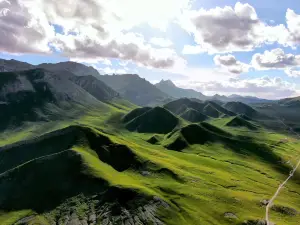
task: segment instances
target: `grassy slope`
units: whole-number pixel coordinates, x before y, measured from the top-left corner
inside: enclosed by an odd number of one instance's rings
[[[217,143],[191,146],[182,153],[168,150],[159,145],[152,145],[146,142],[154,134],[141,134],[126,132],[116,121],[121,119],[123,112],[127,110],[113,109],[115,110],[105,112],[94,110],[89,111],[79,119],[66,121],[62,123],[53,123],[39,124],[34,127],[30,124],[24,126],[24,130],[4,133],[6,139],[0,138],[0,145],[8,144],[46,132],[77,123],[84,124],[102,129],[114,142],[128,146],[137,155],[145,161],[152,162],[154,168],[147,168],[152,171],[149,176],[143,176],[133,170],[127,170],[123,172],[118,172],[108,165],[98,160],[92,151],[84,146],[76,146],[72,149],[81,154],[84,160],[88,164],[92,174],[107,181],[112,185],[135,189],[141,192],[162,197],[172,206],[173,211],[161,211],[161,216],[166,224],[199,224],[203,225],[214,224],[239,224],[248,219],[258,219],[264,217],[265,209],[259,205],[260,201],[271,197],[279,184],[286,178],[287,174],[278,170],[271,164],[254,155],[240,154]],[[273,147],[274,152],[286,161],[290,160],[295,163],[296,156],[300,154],[300,145],[290,137],[285,141],[286,136],[261,129],[254,131],[250,131],[245,128],[233,128],[224,126],[231,118],[211,120],[211,123],[235,135],[246,135],[255,138],[255,142],[264,143]],[[288,206],[300,211],[300,203],[299,196],[300,192],[299,171],[279,196],[275,204]],[[26,210],[0,214],[0,224],[11,224],[31,212]],[[300,215],[292,217],[279,214],[271,211],[271,218],[276,224],[297,225],[300,219]],[[236,214],[239,219],[231,221],[223,217],[225,212],[231,212]],[[162,167],[173,174],[163,172]]]

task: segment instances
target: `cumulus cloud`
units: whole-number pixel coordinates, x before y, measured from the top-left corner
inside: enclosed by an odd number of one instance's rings
[[[254,55],[253,55],[251,64],[252,63],[253,67],[259,70],[278,69],[284,69],[293,67],[298,66],[300,66],[300,55],[286,54],[285,53],[282,49],[278,48],[270,51],[266,51],[262,54],[258,53]]]
[[[223,8],[218,7],[209,10],[201,9],[197,11],[193,10],[187,11],[184,19],[180,21],[181,26],[195,37],[195,41],[199,47],[211,53],[241,51],[249,51],[266,43],[272,43],[276,42],[285,43],[288,35],[288,31],[284,25],[270,26],[266,24],[259,19],[255,10],[251,5],[238,2],[234,8],[227,6]]]
[[[289,29],[290,35],[289,37],[291,42],[295,45],[296,44],[300,44],[300,15],[296,14],[292,9],[288,9],[286,13],[286,17],[287,25],[288,29]]]
[[[157,38],[155,37],[150,39],[150,43],[156,46],[163,47],[169,47],[173,45],[173,44],[169,39],[161,38]]]
[[[173,66],[177,60],[183,60],[178,56],[174,50],[165,47],[170,47],[170,41],[162,39],[153,39],[152,42],[159,46],[156,48],[146,43],[143,36],[136,34],[131,34],[128,30],[146,21],[145,15],[136,15],[134,6],[134,2],[144,9],[144,13],[154,13],[158,13],[153,8],[143,8],[146,4],[151,5],[149,1],[142,5],[140,1],[132,0],[126,1],[126,8],[124,1],[118,0],[107,1],[103,0],[67,0],[62,2],[53,0],[0,0],[0,50],[4,52],[15,53],[26,53],[49,52],[54,49],[63,55],[68,57],[75,61],[90,62],[102,61],[106,58],[114,58],[124,60],[132,61],[142,66],[160,68],[169,68]],[[176,16],[178,12],[189,0],[183,1],[176,0],[176,4],[172,6],[174,11],[168,15],[161,15],[161,19],[170,19]],[[63,29],[55,34],[53,24]],[[132,13],[127,14],[129,9]],[[124,7],[119,8],[123,3]],[[133,20],[133,15],[137,16]]]
[[[100,39],[92,39],[86,36],[72,35],[64,36],[66,35],[57,35],[57,38],[53,46],[58,50],[62,52],[66,56],[71,58],[75,54],[77,58],[90,59],[116,58],[133,61],[147,67],[162,68],[167,68],[171,67],[175,64],[177,60],[181,60],[173,50],[165,48],[157,49],[153,48],[149,45],[145,44],[144,39],[139,35],[133,33],[129,33],[121,36],[117,39],[107,41],[103,41]]]
[[[293,77],[300,77],[300,68],[292,67],[293,68],[289,68],[285,70],[285,72],[288,76]]]
[[[27,2],[24,2],[20,0],[0,0],[0,51],[10,53],[44,53],[50,51],[48,44],[49,40],[54,36],[54,29],[48,22],[44,13],[37,10],[36,6]]]
[[[249,65],[248,65],[236,60],[236,59],[233,55],[229,54],[227,55],[217,55],[214,57],[214,61],[216,65],[226,69],[229,72],[235,74],[240,74],[246,72],[248,72],[249,68]]]
[[[110,11],[114,12],[120,20],[120,26],[127,28],[136,26],[142,24],[147,24],[152,27],[160,29],[164,31],[166,28],[169,22],[181,16],[183,10],[188,9],[192,0],[129,0],[112,0],[108,1],[104,0],[106,8]]]
[[[203,92],[208,94],[212,94],[219,93],[228,95],[233,94],[237,94],[255,96],[262,97],[260,98],[276,99],[294,96],[300,91],[296,89],[295,84],[283,80],[279,77],[272,78],[268,76],[263,77],[250,79],[230,79],[226,81],[221,82],[217,81],[203,82],[196,82],[194,81],[186,83],[180,85],[186,88],[192,88]]]
[[[97,69],[100,73],[101,74],[105,74],[109,75],[116,74],[124,74],[128,73],[128,70],[124,69],[125,68],[120,69],[116,69],[111,67],[107,67],[103,68],[97,68]]]

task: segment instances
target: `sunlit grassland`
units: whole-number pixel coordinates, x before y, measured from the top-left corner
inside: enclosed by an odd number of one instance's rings
[[[75,119],[39,123],[25,124],[23,128],[15,131],[8,131],[1,134],[0,146],[40,135],[55,130],[76,124],[86,125],[95,128],[95,132],[101,132],[109,137],[113,142],[125,145],[131,149],[141,161],[147,164],[146,170],[150,172],[149,176],[144,176],[132,169],[121,172],[116,171],[109,165],[99,160],[94,151],[83,145],[72,146],[72,150],[78,152],[82,157],[87,166],[88,173],[107,181],[112,186],[133,189],[145,194],[160,196],[171,206],[171,210],[164,210],[160,212],[167,224],[199,224],[203,225],[214,224],[240,224],[247,219],[263,219],[265,214],[265,208],[260,205],[261,200],[268,199],[272,196],[280,183],[288,176],[288,172],[279,169],[269,162],[254,154],[235,151],[220,143],[208,143],[204,145],[192,145],[180,152],[168,150],[161,145],[152,145],[146,142],[153,134],[144,134],[132,133],[125,130],[120,123],[122,115],[133,106],[121,108],[110,106],[112,110],[88,110],[81,116]],[[300,153],[300,145],[294,137],[281,134],[261,128],[255,131],[251,131],[245,128],[234,128],[224,126],[231,118],[225,118],[208,121],[212,124],[232,134],[234,138],[237,135],[250,137],[249,141],[266,144],[272,152],[282,158],[282,164],[289,168],[288,160],[294,164]],[[295,176],[281,192],[275,204],[286,206],[300,211],[300,174],[298,171]],[[287,216],[271,211],[271,220],[279,225],[299,225],[300,215],[292,216]],[[0,224],[12,224],[20,218],[30,214],[30,211],[23,211],[0,214]],[[234,213],[238,219],[230,219],[223,217],[226,212]],[[171,171],[176,177],[161,172],[161,168]],[[179,126],[184,126],[188,123],[182,120]]]

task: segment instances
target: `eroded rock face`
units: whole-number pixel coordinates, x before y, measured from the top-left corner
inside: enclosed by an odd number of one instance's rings
[[[135,208],[125,207],[118,204],[120,203],[111,203],[107,202],[98,206],[96,202],[89,202],[89,205],[82,202],[77,206],[80,208],[75,208],[71,206],[64,206],[53,211],[45,214],[46,220],[52,225],[94,225],[98,224],[105,225],[142,225],[146,224],[161,225],[165,224],[157,217],[157,211],[159,207],[166,208],[170,207],[164,201],[157,197],[153,197],[153,199],[149,201],[145,204]],[[14,225],[27,225],[31,224],[40,225],[44,225],[42,221],[36,220],[37,216],[33,215],[24,218],[15,223]]]
[[[226,212],[225,214],[224,212],[224,217],[228,219],[237,219],[238,218],[234,213],[230,212]]]
[[[292,208],[284,206],[278,205],[274,205],[270,208],[274,211],[280,213],[284,215],[291,216],[295,216],[300,213],[296,210]]]
[[[261,206],[265,207],[269,204],[269,200],[265,199],[263,200],[261,200],[260,203]]]

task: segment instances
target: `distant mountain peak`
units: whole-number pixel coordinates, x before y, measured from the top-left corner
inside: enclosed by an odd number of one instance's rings
[[[176,87],[176,86],[170,79],[166,80],[162,79],[158,84],[162,84],[174,87]]]

